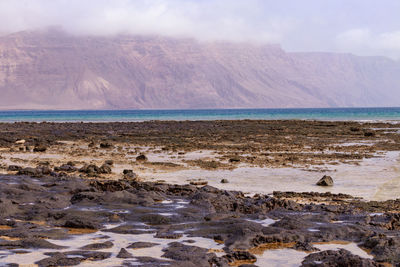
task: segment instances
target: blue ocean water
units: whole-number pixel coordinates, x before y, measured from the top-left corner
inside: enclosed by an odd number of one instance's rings
[[[62,122],[81,122],[79,121],[88,122],[131,121],[166,120],[219,120],[242,119],[260,119],[267,120],[290,119],[319,120],[358,120],[362,121],[367,120],[400,120],[400,107],[394,107],[390,108],[324,108],[280,109],[216,109],[184,110],[103,110],[43,111],[34,110],[12,111],[0,111],[0,122],[32,121],[39,122],[45,121]]]

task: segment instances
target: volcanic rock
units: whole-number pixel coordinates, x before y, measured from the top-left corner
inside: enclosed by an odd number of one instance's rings
[[[120,258],[126,259],[130,258],[133,258],[133,255],[126,250],[127,249],[122,248],[119,252],[117,256],[115,257]]]
[[[322,177],[316,184],[316,185],[321,186],[333,186],[334,184],[332,177],[326,175]]]

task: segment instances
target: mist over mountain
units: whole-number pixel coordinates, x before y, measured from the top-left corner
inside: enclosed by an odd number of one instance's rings
[[[0,109],[135,109],[152,108],[156,109],[193,108],[253,108],[320,107],[387,106],[400,106],[400,62],[383,57],[361,57],[348,54],[322,53],[287,53],[276,45],[259,45],[248,43],[211,42],[202,42],[190,39],[142,35],[95,36],[71,35],[59,30],[48,30],[44,31],[27,31],[0,36]]]

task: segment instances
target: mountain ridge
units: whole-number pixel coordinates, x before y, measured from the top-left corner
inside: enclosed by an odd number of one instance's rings
[[[167,109],[226,108],[280,108],[317,107],[400,106],[400,63],[384,57],[360,57],[349,54],[340,54],[319,52],[305,53],[288,53],[276,45],[257,45],[242,43],[216,42],[200,42],[193,39],[155,36],[135,36],[123,35],[110,37],[88,36],[74,36],[61,31],[44,31],[22,32],[0,37],[0,109]]]

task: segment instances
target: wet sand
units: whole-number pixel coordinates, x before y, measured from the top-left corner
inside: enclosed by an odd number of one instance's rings
[[[390,123],[326,122],[302,121],[245,121],[106,123],[0,123],[0,170],[1,175],[0,209],[4,211],[0,218],[0,263],[37,264],[44,266],[66,262],[70,265],[139,266],[189,266],[185,255],[196,247],[196,266],[237,266],[246,263],[262,266],[307,266],[308,258],[320,257],[327,263],[343,258],[352,261],[398,264],[400,259],[391,255],[400,249],[396,244],[384,253],[380,248],[387,242],[397,242],[399,204],[396,200],[400,189],[400,145],[399,125]],[[79,215],[91,222],[89,215],[98,220],[91,228],[83,222],[68,225],[67,221],[52,214],[61,212],[65,216]],[[113,246],[100,249],[97,254],[81,248],[103,238]],[[36,248],[35,242],[16,243],[39,236],[59,248]],[[51,183],[55,186],[53,200],[39,201],[35,194],[52,187]],[[132,214],[153,214],[156,209],[158,224],[145,222]],[[324,175],[332,176],[334,186],[322,187],[315,184]],[[234,225],[248,234],[239,235],[226,232],[225,223]],[[150,248],[128,249],[133,242],[157,243]],[[18,231],[28,223],[36,226],[24,236]],[[132,255],[131,259],[117,257],[123,248]],[[18,194],[11,204],[4,198],[16,190]],[[274,206],[259,210],[260,198]],[[128,200],[126,193],[131,197],[145,196],[145,202]],[[307,228],[293,227],[299,218]],[[246,209],[236,209],[244,201],[249,205]],[[229,194],[229,199],[218,199],[221,194]],[[180,185],[179,190],[171,191],[173,184]],[[259,253],[254,252],[257,246],[265,247]],[[270,247],[276,241],[286,245]],[[192,215],[192,208],[201,214]],[[43,232],[56,231],[52,236]],[[95,194],[88,199],[87,192]],[[242,191],[239,195],[228,192]]]

